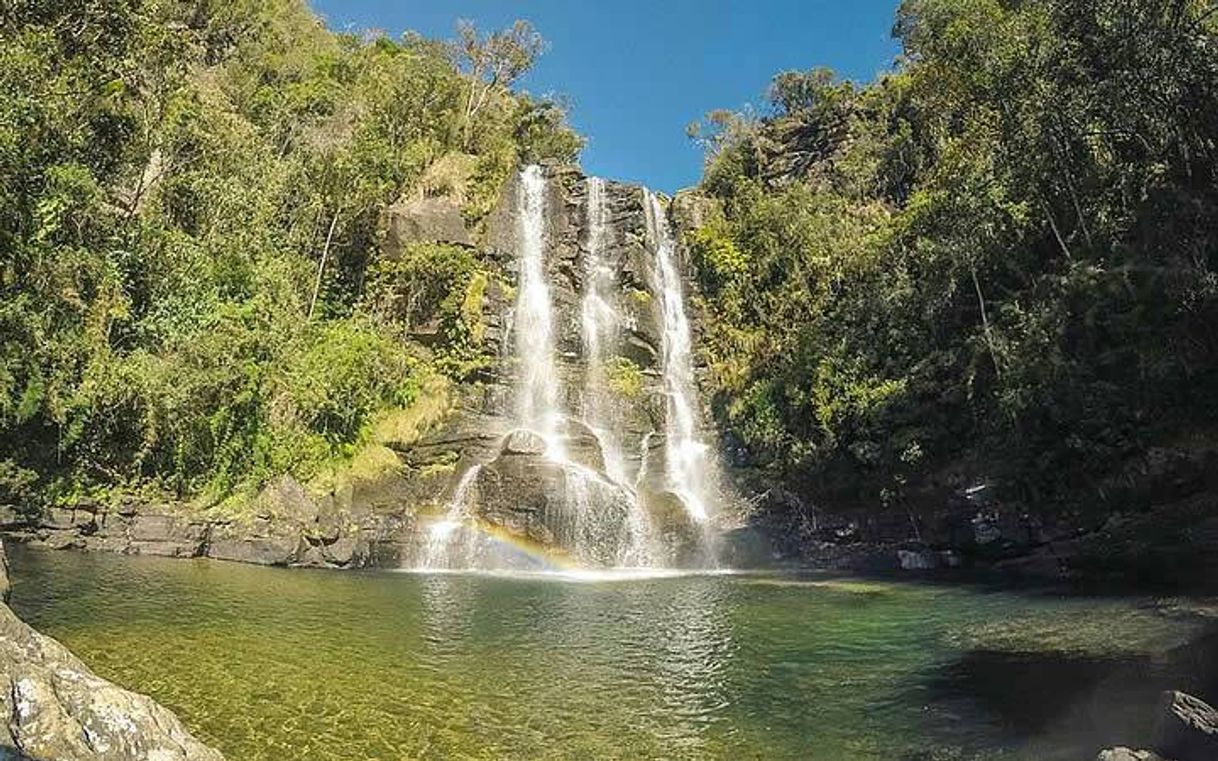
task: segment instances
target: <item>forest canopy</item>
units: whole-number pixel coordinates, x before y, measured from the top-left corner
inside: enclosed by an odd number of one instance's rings
[[[476,225],[520,161],[574,159],[583,143],[566,125],[562,105],[507,89],[543,49],[541,38],[525,22],[489,35],[462,24],[457,42],[332,33],[301,0],[19,0],[0,9],[0,303],[0,503],[65,498],[106,489],[151,489],[172,495],[215,499],[256,488],[285,471],[309,479],[331,462],[351,458],[385,416],[413,404],[432,377],[458,376],[478,362],[452,298],[475,283],[482,263],[469,251],[443,246],[412,249],[406,260],[387,265],[379,255],[386,206],[419,189],[426,172],[443,160],[469,167],[465,212]],[[439,321],[448,339],[432,351],[406,340],[407,319]],[[396,288],[420,294],[409,317],[382,308]]]
[[[904,48],[895,70],[866,86],[840,80],[827,70],[783,72],[773,79],[765,113],[714,112],[690,131],[708,152],[702,192],[721,201],[722,213],[688,236],[708,315],[705,353],[718,411],[738,460],[758,464],[827,495],[868,502],[899,500],[907,486],[946,466],[1003,483],[1009,495],[1037,503],[1083,490],[1094,495],[1124,460],[1161,443],[1213,428],[1218,364],[1218,8],[1197,0],[905,0],[893,30]]]
[[[760,113],[717,111],[690,131],[708,153],[701,193],[717,209],[684,233],[705,321],[699,348],[728,457],[827,500],[889,504],[946,469],[998,482],[1014,497],[1045,505],[1077,493],[1100,494],[1124,461],[1162,444],[1214,430],[1218,334],[1218,10],[1204,0],[905,0],[893,28],[904,50],[893,70],[864,85],[819,69],[778,73]],[[382,427],[448,381],[464,381],[486,365],[471,308],[487,285],[487,264],[473,248],[430,243],[384,257],[386,210],[399,199],[428,193],[458,166],[466,221],[479,226],[520,162],[576,159],[582,146],[559,102],[511,90],[545,46],[525,21],[490,34],[461,23],[452,41],[329,32],[302,0],[19,0],[0,11],[0,503],[27,503],[132,488],[212,501],[255,491],[283,472],[307,479],[359,457]],[[438,331],[425,348],[410,337],[419,324]]]

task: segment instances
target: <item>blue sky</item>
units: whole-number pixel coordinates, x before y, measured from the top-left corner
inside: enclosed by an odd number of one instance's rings
[[[468,18],[481,29],[502,28],[518,17],[530,20],[548,41],[550,47],[521,86],[534,94],[564,94],[572,102],[571,122],[590,140],[581,161],[589,173],[616,179],[636,181],[670,192],[696,183],[701,174],[701,153],[685,135],[685,126],[712,109],[763,105],[763,92],[773,74],[783,70],[829,66],[846,78],[867,82],[891,66],[899,48],[889,37],[898,0],[564,0],[309,0],[334,30],[380,29],[395,36],[410,28],[430,37],[451,38],[457,18]]]

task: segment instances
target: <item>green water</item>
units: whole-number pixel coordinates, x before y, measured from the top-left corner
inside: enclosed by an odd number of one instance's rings
[[[724,575],[586,582],[553,579],[280,570],[219,563],[13,549],[14,606],[31,624],[60,639],[101,675],[160,700],[232,761],[455,759],[903,759],[1090,759],[1100,743],[1136,740],[1158,688],[1208,678],[1196,627],[1156,615],[1135,599],[1081,599],[924,585]]]

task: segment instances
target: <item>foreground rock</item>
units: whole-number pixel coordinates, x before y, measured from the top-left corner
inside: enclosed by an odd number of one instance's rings
[[[1175,761],[1212,761],[1218,758],[1218,711],[1200,699],[1179,691],[1167,691],[1161,696],[1154,733],[1153,747],[1160,754]]]
[[[12,761],[224,761],[220,753],[196,741],[173,714],[146,696],[126,691],[96,676],[57,641],[40,634],[19,620],[6,605],[0,605],[0,758]],[[0,587],[7,597],[7,577],[0,547]]]
[[[1160,756],[1151,751],[1141,750],[1133,750],[1123,747],[1119,747],[1102,751],[1097,757],[1096,761],[1165,761]]]

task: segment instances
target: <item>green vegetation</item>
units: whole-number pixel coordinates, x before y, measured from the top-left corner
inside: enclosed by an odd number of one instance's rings
[[[643,387],[643,378],[641,368],[629,358],[617,356],[609,359],[605,364],[606,381],[613,392],[626,399],[637,399],[642,395]]]
[[[710,321],[704,352],[712,370],[717,414],[751,460],[813,488],[819,496],[866,502],[902,496],[906,486],[949,465],[1002,481],[1008,495],[1042,505],[1097,486],[1127,458],[1186,431],[1213,425],[1218,372],[1218,13],[1200,0],[1033,0],[905,0],[895,26],[905,50],[896,71],[865,87],[838,80],[824,70],[782,73],[772,82],[769,113],[759,117],[717,111],[691,131],[709,150],[702,192],[720,200],[722,214],[688,236]]]
[[[413,246],[396,259],[380,255],[386,206],[405,195],[458,193],[471,223],[485,215],[519,160],[572,159],[582,143],[565,125],[559,105],[510,92],[506,86],[532,63],[542,44],[526,23],[487,38],[463,27],[459,44],[330,33],[301,0],[181,2],[177,0],[19,0],[0,9],[0,254],[0,502],[52,499],[100,490],[145,488],[209,500],[252,491],[281,472],[315,478],[352,459],[362,468],[383,467],[376,439],[393,438],[446,405],[427,398],[440,374],[458,378],[479,366],[480,304],[486,277],[473,251],[449,246]],[[431,348],[414,340],[422,328],[443,337]]]

